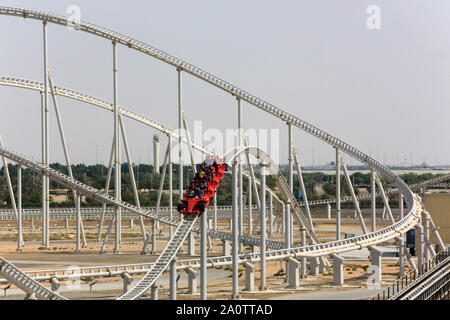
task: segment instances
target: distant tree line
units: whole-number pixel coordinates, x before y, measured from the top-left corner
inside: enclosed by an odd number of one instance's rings
[[[139,199],[141,206],[155,206],[157,199],[157,194],[162,176],[154,171],[153,165],[141,164],[132,166],[139,194]],[[303,173],[303,179],[309,200],[335,198],[335,182],[336,176],[318,172],[316,173]],[[24,168],[22,172],[22,206],[25,208],[42,207],[42,194],[41,190],[42,180],[41,175],[28,169]],[[107,176],[108,168],[103,165],[92,165],[78,164],[71,167],[75,179],[97,189],[104,189]],[[127,202],[135,204],[134,196],[128,164],[121,164],[122,190],[122,199]],[[218,205],[231,205],[231,175],[225,175],[217,192]],[[3,166],[0,170],[0,207],[11,208],[11,202]],[[358,194],[358,188],[363,187],[370,191],[370,175],[357,172],[350,176],[354,187],[355,194]],[[400,176],[406,183],[411,184],[427,180],[436,176],[432,174],[420,174],[408,173]],[[67,196],[67,201],[59,202],[51,202],[51,207],[74,207],[71,189],[62,193]],[[17,197],[17,165],[9,164],[8,166],[14,190],[14,196]],[[66,187],[50,179],[50,197],[60,194]],[[185,190],[194,176],[190,166],[184,166],[183,186]],[[178,171],[180,167],[173,165],[173,190],[177,193],[179,186]],[[266,180],[268,187],[272,189],[281,197],[280,191],[271,176],[267,176]],[[64,174],[68,174],[67,167],[59,163],[52,163],[50,167]],[[341,177],[341,188],[343,196],[350,195],[346,181]],[[100,202],[87,198],[81,206],[101,206]],[[167,206],[169,202],[168,192],[164,192],[161,198],[161,206]],[[114,192],[114,167],[113,169],[109,187],[111,196]],[[163,190],[168,190],[168,168],[167,168],[163,186]],[[299,189],[298,177],[294,174],[294,189]],[[247,191],[248,182],[244,177],[243,184],[244,195]],[[173,198],[174,207],[179,200],[179,195],[174,193]],[[321,187],[324,193],[320,195],[315,191],[317,186]],[[255,170],[255,176],[259,179],[259,170]],[[283,173],[287,180],[287,171],[283,169]],[[253,203],[256,203],[255,196],[253,191]]]

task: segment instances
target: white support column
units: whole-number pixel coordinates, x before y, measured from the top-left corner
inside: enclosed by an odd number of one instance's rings
[[[371,173],[371,218],[372,216],[371,225],[371,231],[374,232],[376,231],[376,182],[375,184],[376,176],[375,178],[376,173],[372,168]]]
[[[44,59],[44,82],[43,105],[43,139],[44,149],[43,161],[43,165],[47,167],[49,164],[49,121],[48,116],[49,112],[48,105],[48,81],[47,77],[48,69],[48,50],[47,27],[47,21],[43,21],[43,37]],[[44,234],[43,246],[48,250],[50,245],[49,240],[49,219],[50,215],[49,208],[49,179],[47,176],[43,176],[43,210],[43,221],[44,219],[43,228],[43,236]]]
[[[399,237],[398,241],[399,259],[399,278],[403,277],[405,273],[404,265],[405,265],[404,257],[405,255],[404,250],[405,252],[404,243],[404,234],[403,234]],[[399,220],[402,220],[404,216],[404,197],[399,191],[399,209],[400,215]]]
[[[285,246],[288,250],[291,246],[291,241],[290,243],[291,238],[290,233],[291,230],[290,225],[290,203],[285,203],[283,207],[284,207],[284,222],[285,242]]]
[[[343,267],[344,261],[343,257],[336,254],[334,254],[333,257],[333,284],[335,285],[342,286],[344,283],[344,274]]]
[[[269,196],[269,235],[272,236],[273,234],[273,195],[270,191]]]
[[[327,219],[331,219],[331,207],[330,203],[327,203]]]
[[[301,264],[300,273],[300,278],[303,279],[307,277],[307,269],[306,265],[307,259],[306,257],[301,257],[300,260]],[[307,245],[306,240],[306,229],[302,228],[301,231],[301,246],[303,247]]]
[[[182,103],[182,71],[181,69],[177,69],[178,75],[178,112],[179,140],[179,193],[179,199],[181,200],[183,193],[183,164],[182,143],[182,108],[183,110]]]
[[[177,259],[175,256],[170,263],[170,300],[176,300],[177,296],[177,279],[176,264]]]
[[[341,199],[340,180],[340,152],[338,148],[336,148],[336,240],[340,240],[341,238]]]
[[[192,232],[191,231],[188,235],[187,251],[189,256],[191,256],[195,255],[195,240],[194,236]]]
[[[22,251],[23,242],[22,227],[22,166],[20,163],[18,166],[17,181],[18,179],[17,188],[18,195],[17,197],[18,201],[17,206],[17,220],[18,236],[17,251]]]
[[[200,218],[201,229],[200,250],[201,259],[200,260],[200,300],[207,300],[207,264],[206,266],[207,260],[207,238],[208,240],[207,231],[207,208]]]
[[[424,231],[421,222],[416,226],[415,234],[418,239],[416,242],[417,243],[416,254],[418,258],[418,262],[419,268],[424,262]]]
[[[239,262],[238,253],[238,200],[238,196],[237,192],[238,184],[237,160],[235,157],[233,161],[232,172],[232,227],[232,292],[231,299],[239,299],[238,276],[238,260]]]
[[[115,189],[115,197],[117,200],[121,200],[121,174],[120,151],[120,141],[119,118],[118,93],[117,66],[117,45],[115,41],[112,42],[113,48],[113,76],[114,116],[114,126],[115,148]],[[116,208],[115,231],[115,247],[114,251],[117,255],[120,251],[121,231],[121,208],[117,206]]]
[[[266,229],[266,172],[267,168],[265,163],[260,163],[260,189],[261,187],[260,196],[260,204],[261,202],[260,211],[260,265],[261,275],[260,290],[267,290],[266,277],[266,242],[267,238]]]
[[[239,237],[243,235],[243,210],[244,206],[243,195],[243,183],[242,162],[242,158],[240,153],[238,157],[238,199],[239,205],[238,203],[239,209],[238,217],[239,233]],[[243,132],[242,125],[242,102],[240,98],[237,98],[238,104],[238,144],[237,142],[238,147],[242,147]],[[239,245],[239,252],[242,253],[243,251],[243,245],[242,241]]]
[[[213,201],[214,211],[214,230],[217,231],[218,226],[217,221],[218,223],[217,218],[217,193],[218,192],[214,193]]]
[[[169,218],[172,219],[173,217],[173,175],[172,154],[172,140],[170,135],[168,135],[168,161],[169,171],[168,175],[169,183]],[[172,238],[173,230],[172,226],[170,224],[169,229],[169,238]],[[160,187],[160,191],[162,192],[162,187]],[[165,173],[164,168],[163,169],[163,173]],[[180,201],[181,199],[181,193],[180,195]],[[163,177],[160,178],[163,179]]]
[[[81,233],[81,212],[80,207],[81,203],[80,201],[81,195],[77,192],[75,192],[76,212],[76,252],[79,252],[81,247],[81,243],[80,239]]]
[[[430,243],[429,238],[430,240],[430,224],[426,214],[425,211],[422,211],[422,222],[424,234],[424,262],[428,261],[432,256],[432,253],[429,248]]]
[[[253,233],[253,215],[252,210],[253,212],[252,205],[253,202],[252,197],[252,191],[251,180],[249,180],[248,185],[248,204],[249,208],[248,213],[249,211],[248,226],[248,231],[249,235],[252,235]]]

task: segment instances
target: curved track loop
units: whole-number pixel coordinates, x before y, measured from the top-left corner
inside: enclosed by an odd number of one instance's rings
[[[314,233],[314,231],[307,218],[301,209],[295,197],[291,191],[288,183],[277,165],[266,152],[256,147],[248,147],[235,148],[224,154],[223,161],[225,162],[231,167],[233,160],[241,154],[247,152],[257,158],[261,165],[267,166],[271,175],[282,193],[286,201],[291,204],[291,211],[296,219],[299,226],[303,225],[314,244],[320,243]]]
[[[8,280],[13,283],[19,288],[26,292],[30,296],[34,294],[37,299],[44,300],[68,300],[60,295],[52,291],[38,282],[34,280],[11,263],[1,257],[0,258],[0,273]]]

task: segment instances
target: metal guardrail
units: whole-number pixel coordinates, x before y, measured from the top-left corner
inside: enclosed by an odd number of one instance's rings
[[[385,288],[372,298],[372,300],[394,300],[404,294],[408,290],[422,281],[436,270],[435,267],[440,267],[442,263],[448,263],[450,260],[450,249],[445,250],[440,252],[430,259],[421,265],[415,270],[411,270],[405,275],[399,279],[393,284]]]

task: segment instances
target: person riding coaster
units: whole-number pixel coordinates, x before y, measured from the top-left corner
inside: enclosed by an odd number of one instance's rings
[[[223,179],[225,171],[227,171],[228,165],[226,164],[222,164],[221,159],[211,159],[209,158],[204,161],[189,187],[184,194],[184,197],[177,206],[178,211],[186,216],[201,215],[209,204],[210,203],[210,199],[215,193],[220,184],[220,180]]]

